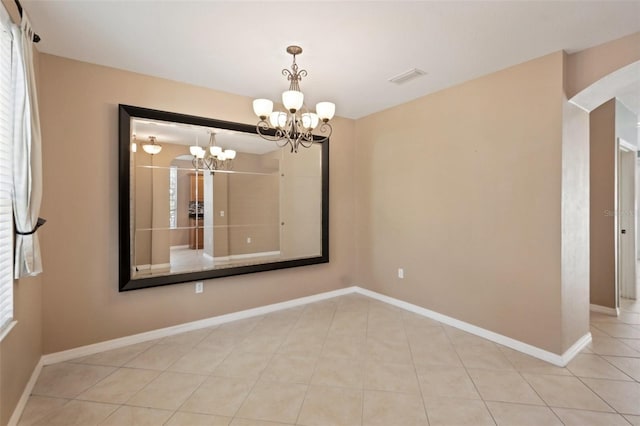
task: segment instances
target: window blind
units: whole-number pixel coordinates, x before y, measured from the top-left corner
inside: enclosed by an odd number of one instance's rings
[[[11,322],[13,318],[13,229],[12,196],[12,134],[13,116],[11,59],[12,53],[12,37],[6,21],[2,20],[0,30],[0,334]]]

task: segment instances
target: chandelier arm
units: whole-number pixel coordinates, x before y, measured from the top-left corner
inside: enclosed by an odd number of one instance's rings
[[[327,135],[323,137],[322,141],[325,141],[331,136],[332,132],[332,126],[328,123],[324,122],[316,129],[321,133],[328,133]]]
[[[302,138],[300,138],[299,143],[301,145],[305,148],[309,148],[313,145],[314,141],[313,136],[310,132],[306,132]]]
[[[214,170],[215,170],[215,162],[214,164],[215,159],[212,157],[208,157],[204,159],[203,160],[203,161],[207,169],[211,171]]]
[[[256,130],[259,136],[266,140],[274,142],[282,139],[281,131],[276,130],[276,135],[274,136],[267,133],[262,133],[271,130],[271,129],[267,122],[262,120],[257,123]]]
[[[283,135],[283,137],[277,140],[275,140],[276,145],[281,148],[282,148],[290,144],[291,144],[291,140],[287,137],[284,137]]]
[[[262,132],[266,130],[270,130],[270,126],[269,128],[264,121],[261,121],[256,128],[258,135],[264,139],[271,142],[275,142],[277,146],[281,148],[289,144],[290,142],[288,134],[284,131],[280,129],[276,129],[275,136],[263,133]],[[263,125],[260,124],[263,123]]]

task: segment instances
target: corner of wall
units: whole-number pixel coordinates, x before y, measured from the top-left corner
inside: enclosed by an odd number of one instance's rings
[[[640,31],[612,41],[577,52],[567,55],[567,79],[566,92],[569,99],[603,77],[614,71],[639,60],[640,60]]]
[[[562,219],[562,273],[561,285],[562,313],[562,350],[566,351],[586,334],[589,333],[589,258],[590,254],[589,239],[590,222],[589,205],[590,194],[589,179],[589,114],[578,106],[571,104],[565,97],[563,104],[562,173],[562,205],[561,209]]]

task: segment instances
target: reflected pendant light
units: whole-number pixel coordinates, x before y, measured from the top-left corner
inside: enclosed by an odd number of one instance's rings
[[[161,152],[162,148],[162,146],[161,145],[156,143],[156,137],[154,136],[149,136],[149,138],[150,142],[142,145],[143,150],[147,153],[151,155],[155,155]]]

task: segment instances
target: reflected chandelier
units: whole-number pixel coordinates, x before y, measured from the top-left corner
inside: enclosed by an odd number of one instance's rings
[[[207,169],[212,172],[219,170],[231,170],[233,165],[232,163],[236,156],[236,151],[231,149],[227,149],[223,151],[221,147],[216,145],[215,138],[215,134],[212,130],[210,133],[209,145],[206,150],[202,147],[195,145],[190,147],[190,152],[193,156],[192,163],[195,169],[196,170]]]
[[[310,112],[304,105],[304,94],[300,91],[299,82],[308,75],[306,70],[299,70],[296,61],[296,55],[302,54],[302,48],[298,46],[288,46],[286,51],[293,56],[293,63],[290,70],[283,68],[282,73],[290,82],[289,90],[282,93],[282,102],[287,112],[273,111],[273,101],[266,99],[257,99],[253,101],[253,108],[255,113],[260,119],[257,125],[257,132],[264,139],[274,141],[282,148],[290,144],[291,152],[298,152],[299,145],[308,148],[315,142],[312,132],[315,128],[322,133],[328,134],[317,141],[324,142],[331,136],[332,128],[328,123],[333,117],[335,112],[335,104],[328,102],[321,102],[316,104],[316,112]],[[275,129],[275,135],[270,134],[270,129]]]

